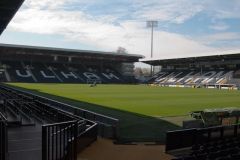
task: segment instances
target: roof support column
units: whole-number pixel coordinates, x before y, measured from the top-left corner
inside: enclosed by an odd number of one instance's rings
[[[70,55],[68,58],[68,62],[72,62],[72,57]]]
[[[57,62],[58,60],[58,56],[56,55],[54,55],[54,61]]]

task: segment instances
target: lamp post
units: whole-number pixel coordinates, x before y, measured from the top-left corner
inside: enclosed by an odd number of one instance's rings
[[[158,26],[158,21],[156,21],[150,20],[152,21],[147,21],[147,28],[151,28],[151,58],[153,58],[153,34],[154,28],[157,28]],[[151,64],[151,76],[153,76],[153,67]]]

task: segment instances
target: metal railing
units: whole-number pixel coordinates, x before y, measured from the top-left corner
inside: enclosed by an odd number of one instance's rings
[[[91,126],[84,131],[83,132],[79,132],[77,139],[77,152],[79,152],[86,148],[88,146],[92,143],[97,140],[98,132],[98,124],[95,124]],[[79,125],[78,130],[82,129],[81,128]]]
[[[35,99],[31,102],[25,102],[25,99],[19,99],[10,99],[12,100],[5,99],[5,104],[3,105],[9,109],[9,103],[12,104],[13,111],[16,115],[28,113],[24,116],[33,116],[34,113],[36,117],[41,117],[48,122],[53,122],[53,124],[42,125],[42,160],[77,160],[77,153],[89,145],[97,139],[98,133],[98,126],[95,122],[82,118],[81,117],[47,103],[42,102],[41,99]],[[0,160],[7,160],[8,153],[7,151],[8,145],[7,130],[7,120],[0,111]],[[18,96],[18,92],[7,88],[0,87],[0,91],[2,89],[6,91],[6,93],[12,94],[14,96]],[[13,96],[8,96],[11,98]]]
[[[42,126],[42,160],[76,160],[77,158],[77,140],[76,142],[78,131],[77,132],[78,126],[78,122],[76,121],[72,121],[68,122],[65,122],[47,125]]]
[[[8,139],[7,136],[7,128],[6,119],[1,113],[0,111],[0,160],[6,160],[7,158],[8,149],[7,140]]]
[[[63,110],[70,113],[86,119],[98,123],[99,136],[107,138],[118,138],[119,128],[119,120],[111,117],[107,116],[94,112],[77,107],[51,99],[45,97],[26,91],[20,90],[22,89],[17,89],[13,87],[6,85],[1,85],[1,87],[2,87],[9,90],[16,91],[25,95],[25,96],[29,96],[36,100],[38,100],[44,103],[47,103],[58,109]]]
[[[85,121],[68,121],[70,122],[65,122],[46,125],[42,125],[42,160],[76,160],[77,158],[77,153],[82,150],[93,142],[97,139],[97,124],[92,125],[88,128],[86,128],[85,123]]]
[[[236,137],[240,135],[240,124],[233,124],[235,125],[225,126],[217,126],[205,128],[199,128],[187,129],[172,131],[167,132],[166,139],[166,152],[192,147],[194,145],[207,143],[213,141],[217,141],[221,139],[228,138]]]

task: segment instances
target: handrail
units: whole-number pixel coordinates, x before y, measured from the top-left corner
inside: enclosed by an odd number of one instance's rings
[[[42,125],[42,127],[49,127],[59,125],[63,124],[62,125],[64,124],[73,123],[78,122],[76,121],[65,121],[67,122],[62,122],[49,124]]]
[[[91,111],[84,109],[74,106],[61,102],[55,100],[39,95],[36,94],[28,91],[26,91],[12,87],[13,86],[5,85],[5,84],[2,86],[7,87],[13,89],[13,90],[27,94],[40,98],[50,101],[54,102],[55,103],[63,105],[74,109],[78,109],[83,111],[86,112],[102,117],[110,119],[114,121],[118,121],[117,122],[120,120],[109,116],[108,116],[101,114]]]
[[[35,102],[39,101],[41,103],[59,111],[60,114],[63,113],[69,116],[73,119],[79,119],[86,120],[87,123],[90,123],[90,125],[96,124],[96,123],[100,125],[96,125],[102,130],[105,131],[105,128],[111,127],[112,128],[108,132],[99,132],[100,136],[109,138],[109,137],[113,138],[117,138],[118,137],[119,129],[119,120],[114,118],[97,113],[87,110],[77,107],[60,102],[57,101],[49,98],[38,95],[29,91],[24,91],[26,90],[16,88],[12,86],[10,86],[6,84],[2,84],[0,87],[4,90],[14,93],[19,94],[24,94],[27,96],[31,96]]]
[[[43,103],[44,102],[39,102],[46,105],[47,105],[47,107],[54,109],[59,112],[63,113],[69,116],[71,116],[71,118],[80,119],[85,119],[83,118],[78,116],[66,111],[62,109],[56,108],[51,105]]]
[[[221,125],[204,128],[196,128],[177,130],[171,131],[167,131],[166,136],[166,152],[170,152],[169,151],[193,146],[195,144],[199,144],[204,143],[203,139],[202,138],[206,138],[206,141],[216,140],[217,139],[221,139],[225,137],[235,137],[240,135],[239,131],[240,129],[240,124],[232,124],[234,125],[224,126],[219,126]],[[225,130],[228,130],[230,127],[231,131],[227,134],[225,136]],[[218,133],[218,135],[217,136],[213,136],[212,133]],[[204,136],[204,134],[206,134],[205,137]]]
[[[0,111],[0,120],[7,121],[7,119]]]
[[[91,126],[84,131],[79,134],[78,136],[81,136],[82,135],[91,129],[97,126],[97,124],[95,124]]]

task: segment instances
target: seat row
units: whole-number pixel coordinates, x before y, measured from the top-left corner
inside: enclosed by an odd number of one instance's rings
[[[202,144],[193,145],[190,151],[190,152],[184,154],[173,159],[171,160],[235,160],[240,159],[240,137],[233,137],[231,138],[227,138],[214,141]]]

